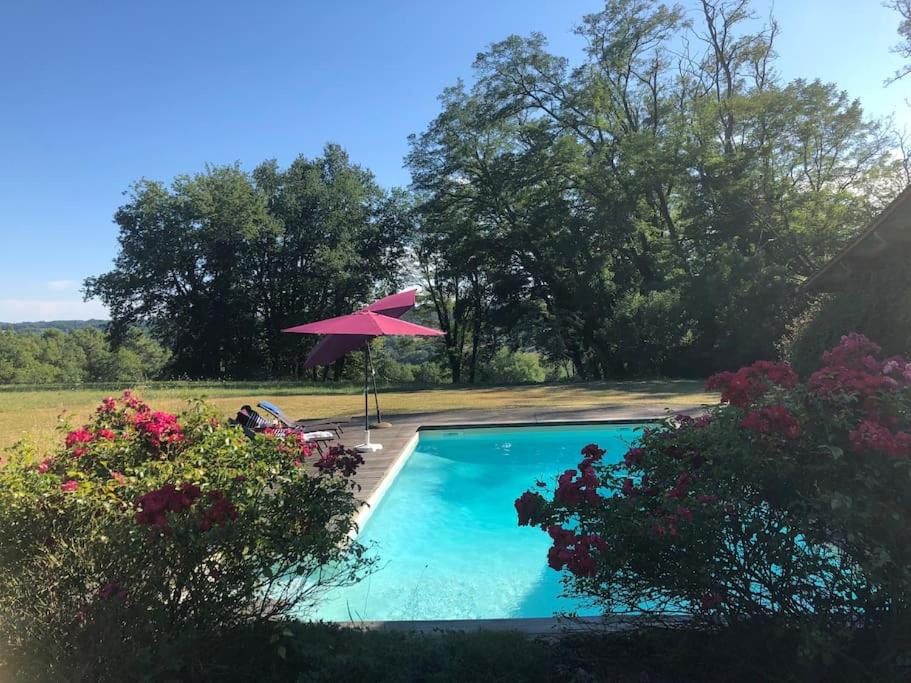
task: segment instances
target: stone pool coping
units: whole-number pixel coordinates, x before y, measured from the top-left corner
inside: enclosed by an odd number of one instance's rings
[[[339,626],[366,630],[410,632],[427,634],[463,631],[496,631],[519,632],[539,638],[557,638],[569,633],[606,632],[618,632],[637,628],[642,625],[642,620],[633,616],[608,616],[604,617],[558,617],[479,619],[345,622],[336,622]]]

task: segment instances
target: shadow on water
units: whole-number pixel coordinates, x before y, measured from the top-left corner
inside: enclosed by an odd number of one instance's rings
[[[532,589],[520,603],[516,617],[550,617],[562,613],[575,613],[581,616],[596,616],[600,613],[598,609],[589,607],[584,609],[579,602],[569,597],[555,599],[564,594],[564,588],[561,582],[561,573],[554,570],[545,565],[538,580]],[[558,602],[562,603],[560,611],[555,613],[553,605]]]

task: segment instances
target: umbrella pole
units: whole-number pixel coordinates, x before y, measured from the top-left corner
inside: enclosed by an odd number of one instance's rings
[[[376,427],[380,428],[383,424],[378,400],[378,395],[376,382],[375,369],[372,364],[372,355],[370,351],[370,340],[366,341],[367,358],[370,369],[370,373],[372,377],[374,398],[375,398],[375,403],[377,419]]]
[[[370,443],[369,407],[369,368],[370,362],[369,343],[369,339],[365,341],[364,353],[365,373],[364,395],[365,405],[365,421],[366,443],[369,447]]]
[[[371,363],[369,345],[369,339],[365,341],[364,354],[365,373],[364,394],[365,416],[365,429],[366,439],[365,443],[356,447],[356,450],[363,452],[374,452],[382,450],[382,445],[371,443],[370,436],[369,409],[369,380]]]

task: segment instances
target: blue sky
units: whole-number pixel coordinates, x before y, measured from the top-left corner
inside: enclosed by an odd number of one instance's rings
[[[82,303],[78,290],[83,277],[107,271],[116,252],[116,228],[111,218],[130,183],[142,177],[169,181],[175,174],[199,170],[207,163],[241,162],[246,168],[273,156],[285,165],[298,154],[316,155],[327,141],[339,142],[385,186],[408,184],[408,173],[401,167],[409,133],[421,131],[438,111],[437,94],[460,77],[469,79],[472,59],[484,46],[511,33],[545,32],[553,51],[578,60],[581,45],[571,29],[581,16],[603,6],[595,0],[348,0],[344,2],[172,2],[12,2],[0,2],[0,258],[0,321],[105,316],[98,302]],[[888,48],[896,41],[897,16],[874,0],[805,0],[779,3],[774,12],[781,26],[778,69],[786,78],[817,77],[838,83],[876,116],[894,115],[911,129],[911,79],[884,89],[882,82],[899,64]],[[765,14],[772,3],[756,0],[755,9]]]

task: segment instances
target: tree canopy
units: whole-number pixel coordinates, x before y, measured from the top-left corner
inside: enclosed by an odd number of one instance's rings
[[[120,344],[113,348],[102,331],[94,326],[77,327],[67,332],[50,326],[40,333],[26,331],[0,330],[0,384],[25,384],[142,381],[158,378],[169,360],[169,352],[139,329],[134,328],[127,330]]]
[[[514,346],[529,344],[571,360],[579,376],[593,378],[647,374],[700,375],[774,354],[774,345],[799,303],[798,283],[829,257],[902,186],[901,166],[889,154],[894,141],[886,125],[865,117],[859,103],[833,85],[807,80],[782,81],[774,69],[776,23],[756,31],[747,1],[704,1],[698,20],[685,20],[682,9],[643,0],[608,0],[602,12],[586,16],[576,29],[587,45],[583,62],[572,68],[566,58],[549,53],[544,35],[510,36],[476,57],[474,85],[456,84],[441,95],[442,112],[422,134],[413,137],[409,160],[419,203],[418,251],[424,284],[441,313],[450,364],[474,367],[478,344],[495,346],[506,329]]]
[[[176,178],[170,186],[144,179],[134,186],[128,202],[117,211],[115,219],[120,229],[120,250],[112,271],[85,281],[86,296],[100,298],[111,310],[113,336],[139,321],[148,324],[156,336],[166,342],[173,353],[172,373],[183,376],[245,378],[292,372],[301,363],[305,347],[299,338],[280,334],[280,329],[303,321],[346,313],[377,291],[397,285],[408,229],[407,214],[401,195],[380,190],[369,171],[351,163],[343,149],[329,144],[319,158],[298,157],[286,170],[269,160],[248,173],[238,166],[208,167],[204,173]]]

